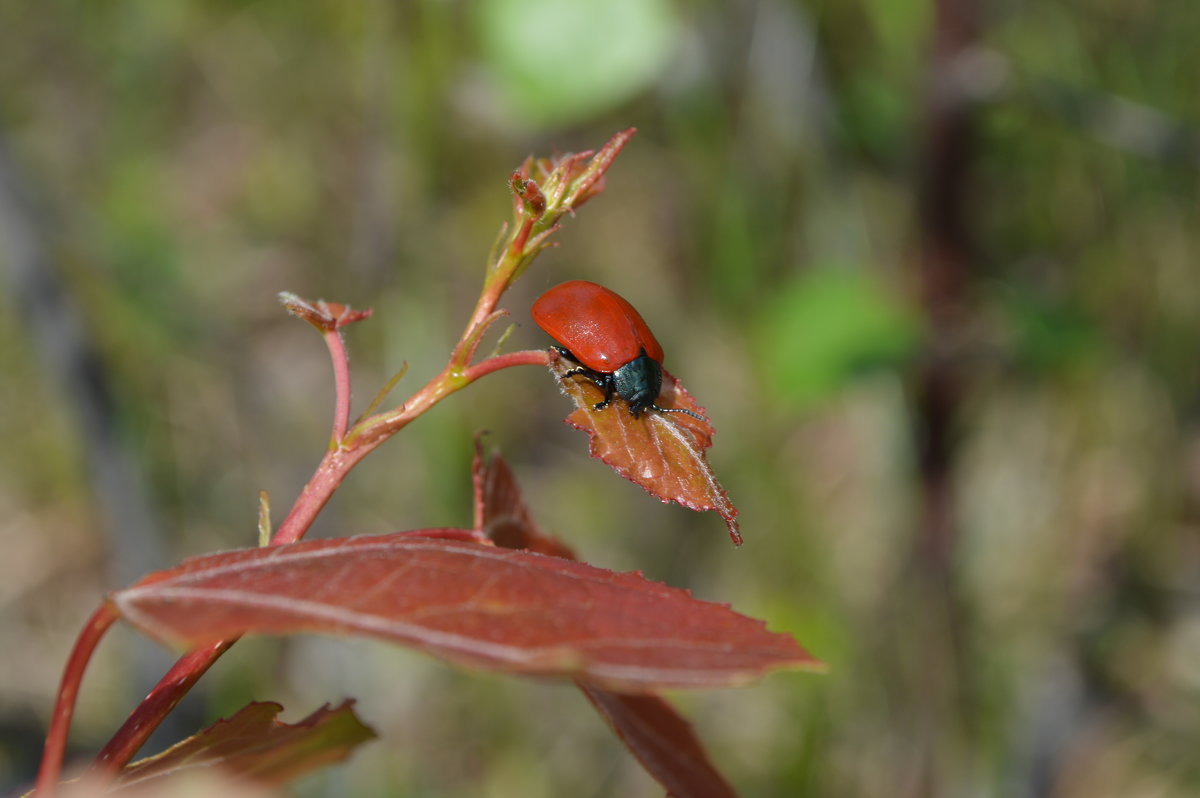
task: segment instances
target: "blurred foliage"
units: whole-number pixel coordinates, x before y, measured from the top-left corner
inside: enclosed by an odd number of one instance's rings
[[[40,205],[52,261],[112,387],[119,429],[148,485],[167,557],[254,544],[257,490],[268,489],[278,517],[322,454],[333,397],[321,342],[274,303],[280,289],[376,309],[373,320],[349,332],[359,406],[406,359],[412,368],[396,397],[439,369],[473,302],[485,256],[509,205],[504,179],[526,154],[589,149],[629,125],[641,130],[610,174],[606,194],[588,204],[505,302],[519,326],[510,348],[545,344],[526,316],[532,298],[562,279],[597,279],[633,300],[666,346],[668,367],[709,410],[719,431],[711,458],[742,514],[745,548],[731,552],[719,520],[660,505],[586,457],[581,437],[558,422],[568,409],[545,373],[499,373],[420,420],[351,476],[313,531],[329,536],[468,522],[470,433],[485,427],[517,471],[539,521],[598,566],[639,569],[787,629],[832,666],[830,676],[778,675],[748,690],[675,695],[734,783],[756,796],[1183,796],[1200,792],[1200,619],[1195,598],[1200,569],[1200,225],[1199,3],[1075,0],[981,5],[981,39],[953,76],[929,74],[937,5],[919,0],[540,2],[198,0],[0,3],[0,133]],[[562,688],[460,673],[405,652],[339,640],[240,645],[208,678],[212,717],[252,699],[284,702],[291,720],[350,694],[382,737],[343,767],[303,784],[301,795],[659,795],[582,700]],[[0,790],[30,773],[61,662],[79,625],[128,557],[87,478],[76,401],[54,381],[6,292],[0,324],[0,547]],[[943,338],[912,291],[922,243],[915,221],[930,89],[951,77],[970,95],[975,130],[966,207],[972,256],[963,312]],[[962,384],[948,492],[954,538],[940,567],[920,541],[924,483],[913,409],[917,373],[931,358],[949,358]],[[85,685],[74,743],[94,751],[138,695],[137,658],[120,639],[105,646]]]
[[[532,126],[557,125],[579,122],[608,109],[648,87],[659,74],[672,50],[672,36],[678,29],[666,0],[583,0],[566,4],[549,0],[485,0],[478,10],[479,35],[485,56],[484,67],[497,84],[498,99],[508,113]]]
[[[913,354],[918,338],[918,321],[910,307],[873,283],[871,277],[846,268],[812,265],[775,296],[764,301],[755,343],[756,363],[772,392],[794,407],[803,407],[813,402],[824,401],[844,390],[847,384],[857,376],[877,369],[895,369],[899,361]]]

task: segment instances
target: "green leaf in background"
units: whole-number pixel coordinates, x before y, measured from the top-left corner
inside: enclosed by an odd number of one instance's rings
[[[756,332],[756,349],[761,359],[760,370],[773,393],[791,404],[805,406],[825,399],[866,371],[893,366],[911,354],[919,340],[919,322],[913,311],[869,273],[857,268],[825,266],[807,270],[763,308]]]
[[[485,58],[501,94],[514,113],[539,124],[566,124],[599,113],[629,98],[653,81],[671,52],[677,27],[673,12],[666,0],[485,0],[479,4],[478,19]]]

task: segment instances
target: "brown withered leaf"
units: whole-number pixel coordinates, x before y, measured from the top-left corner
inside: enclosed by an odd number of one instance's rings
[[[227,774],[271,786],[281,785],[323,766],[343,760],[360,744],[375,737],[374,732],[359,720],[352,709],[354,701],[349,699],[337,708],[326,706],[294,724],[281,723],[277,718],[283,707],[275,703],[251,703],[230,717],[156,755],[138,761],[123,768],[117,778],[118,791],[168,778],[176,778],[189,771],[217,767]]]
[[[623,400],[617,398],[603,410],[596,411],[593,406],[603,400],[603,392],[583,377],[560,378],[574,366],[561,357],[551,357],[550,370],[556,377],[562,390],[578,407],[565,422],[589,434],[591,454],[608,465],[620,475],[665,502],[672,501],[690,509],[699,511],[714,510],[724,519],[733,543],[741,546],[742,540],[737,519],[738,511],[715,476],[705,456],[715,432],[711,424],[682,413],[662,413],[651,410],[634,419]],[[682,408],[704,415],[703,410],[673,375],[664,371],[663,388],[656,403],[665,408]]]

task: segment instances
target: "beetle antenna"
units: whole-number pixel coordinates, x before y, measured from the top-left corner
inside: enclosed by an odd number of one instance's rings
[[[651,405],[651,408],[657,411],[665,413],[684,413],[704,423],[710,423],[708,419],[701,415],[693,411],[682,408],[665,408],[655,405]]]

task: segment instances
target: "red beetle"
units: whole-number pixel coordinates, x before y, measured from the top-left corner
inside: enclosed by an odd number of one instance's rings
[[[569,281],[550,289],[532,305],[531,314],[535,322],[562,346],[554,347],[562,356],[580,365],[562,375],[563,379],[577,375],[587,378],[604,391],[604,400],[593,407],[599,411],[610,404],[615,393],[627,402],[631,414],[636,418],[645,410],[685,413],[702,421],[706,420],[697,413],[681,408],[664,408],[654,404],[661,390],[663,349],[637,310],[626,300],[614,292],[595,283],[584,281]]]

